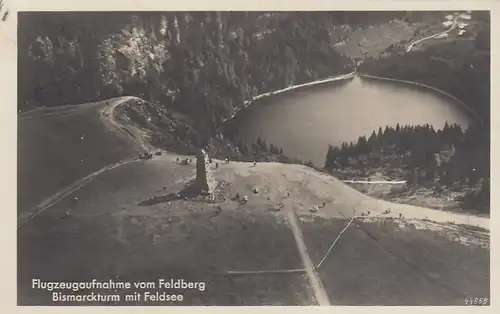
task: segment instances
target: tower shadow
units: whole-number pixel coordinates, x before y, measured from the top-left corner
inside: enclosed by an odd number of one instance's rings
[[[196,180],[192,180],[181,190],[179,192],[175,192],[164,195],[157,196],[153,196],[153,197],[138,203],[139,206],[152,206],[157,204],[169,202],[178,200],[195,198],[202,195],[202,191],[198,184],[197,184]]]

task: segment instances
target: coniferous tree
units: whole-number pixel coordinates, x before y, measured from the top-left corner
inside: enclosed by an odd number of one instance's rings
[[[333,149],[332,145],[329,145],[325,160],[325,166],[324,164],[325,169],[331,169],[333,165]]]
[[[377,139],[380,140],[382,139],[383,135],[382,127],[379,127],[377,134]]]

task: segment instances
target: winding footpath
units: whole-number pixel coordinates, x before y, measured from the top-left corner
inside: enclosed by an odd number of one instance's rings
[[[106,101],[101,101],[106,105],[98,111],[103,123],[112,129],[118,132],[125,137],[131,138],[135,143],[139,153],[149,150],[153,148],[144,139],[139,129],[131,125],[125,125],[116,120],[115,109],[119,106],[131,100],[138,100],[139,98],[132,96],[126,96],[111,99]],[[137,159],[131,159],[122,161],[109,165],[90,174],[42,201],[32,210],[26,213],[23,213],[18,216],[18,229],[47,209],[58,203],[66,197],[89,183],[97,176],[105,172],[124,165],[137,161]],[[279,90],[255,96],[252,100],[245,102],[243,107],[238,109],[233,115],[224,121],[230,120],[241,110],[251,105],[252,101],[263,97],[281,93],[298,88],[308,86],[350,78],[355,75],[355,71],[347,74],[326,79],[307,83],[293,86]],[[20,114],[20,119],[32,119],[36,117],[27,116],[28,111]],[[61,114],[61,112],[50,112],[42,112],[43,116],[48,116]],[[71,110],[76,109],[72,105]]]
[[[137,161],[137,159],[131,159],[122,161],[109,165],[90,174],[44,200],[40,203],[32,210],[26,213],[20,214],[18,218],[18,229],[47,209],[58,203],[66,197],[73,193],[92,181],[97,176],[105,172],[124,165]],[[109,126],[124,136],[133,139],[136,145],[136,149],[140,153],[153,148],[144,139],[139,129],[133,126],[124,125],[117,120],[114,114],[115,109],[119,106],[131,100],[137,100],[140,98],[133,96],[125,96],[103,101],[105,105],[99,112],[103,123]],[[258,95],[249,101],[245,101],[244,106],[236,110],[235,113],[224,121],[225,122],[231,119],[241,110],[246,108],[255,100],[268,96],[279,94],[291,90],[303,87],[315,85],[339,80],[348,79],[356,75],[356,71],[350,73],[329,78],[298,85],[291,86],[283,89]],[[33,117],[25,115],[29,112],[23,112],[20,116],[21,119],[32,119]],[[56,112],[43,113],[44,116],[57,115],[62,113]],[[74,109],[74,105],[70,108]]]
[[[68,196],[72,194],[94,180],[95,178],[103,173],[127,164],[138,161],[140,159],[126,159],[104,167],[88,175],[44,200],[40,203],[32,210],[25,213],[21,213],[18,217],[18,230],[30,221],[46,210],[58,203]],[[117,121],[115,120],[114,111],[117,107],[127,102],[128,101],[137,98],[128,96],[129,97],[121,97],[106,101],[106,105],[100,111],[104,123],[108,123],[114,127],[125,135],[132,136],[138,147],[142,151],[148,147],[139,136],[134,135],[132,131],[127,129]],[[52,115],[55,113],[48,113],[45,115]]]
[[[420,39],[411,43],[408,47],[406,51],[406,52],[410,52],[414,46],[426,40],[434,38],[448,33],[457,27],[457,22],[458,16],[453,19],[453,23],[451,27],[447,30],[430,36]]]
[[[341,182],[346,183],[353,183],[372,184],[396,184],[394,185],[401,184],[406,184],[406,183],[405,179],[404,181],[380,181],[372,180],[374,181],[356,180],[341,180]]]
[[[121,133],[126,137],[132,138],[137,146],[141,153],[152,148],[148,143],[144,141],[143,137],[139,129],[131,125],[125,125],[116,120],[116,117],[114,113],[115,109],[119,106],[122,105],[131,100],[140,100],[140,98],[132,96],[127,96],[123,97],[117,98],[107,105],[100,111],[100,115],[104,123],[111,125],[114,130],[117,130]]]
[[[304,267],[316,301],[320,306],[327,306],[331,305],[318,273],[308,253],[306,243],[305,245],[303,234],[298,222],[297,215],[293,209],[293,205],[288,200],[284,200],[285,206],[287,210],[287,220],[294,236],[295,241]]]

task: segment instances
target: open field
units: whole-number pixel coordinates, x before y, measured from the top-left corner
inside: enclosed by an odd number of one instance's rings
[[[447,15],[452,16],[456,19],[458,12],[453,12],[436,11],[423,13],[412,21],[408,21],[397,19],[386,22],[360,28],[340,27],[339,31],[345,39],[338,42],[336,46],[336,50],[343,55],[356,59],[373,58],[377,58],[390,50],[396,50],[402,53],[406,50],[406,46],[411,43],[443,32],[450,29],[451,20],[446,19]],[[431,38],[424,40],[413,47],[412,50],[425,50],[429,47],[456,40],[461,41],[469,41],[473,40],[485,22],[476,17],[469,20],[459,19],[457,25],[449,32],[445,35]],[[460,30],[466,30],[459,35]]]
[[[155,195],[163,195],[181,190],[194,174],[194,166],[173,165],[168,155],[148,162],[131,164],[109,171],[78,191],[79,203],[73,206],[70,200],[64,200],[25,225],[19,232],[19,301],[25,305],[40,302],[41,298],[48,300],[49,296],[43,293],[37,294],[29,288],[30,278],[39,278],[43,280],[90,280],[94,278],[102,280],[115,276],[132,281],[171,277],[207,281],[208,291],[186,295],[185,304],[252,305],[262,304],[279,305],[298,305],[310,303],[304,278],[300,275],[279,275],[248,277],[225,277],[225,273],[230,270],[256,270],[301,268],[300,261],[291,232],[288,228],[285,219],[264,207],[258,207],[251,202],[246,206],[237,206],[231,200],[220,204],[222,211],[218,216],[214,206],[196,201],[175,200],[148,206],[143,203]],[[64,218],[68,210],[69,216]]]
[[[451,240],[441,232],[421,230],[411,225],[402,227],[398,221],[385,220],[372,222],[355,220],[341,237],[319,270],[320,275],[333,304],[348,305],[463,305],[464,298],[473,295],[489,296],[489,250],[477,245],[465,245]],[[303,217],[302,225],[309,250],[314,261],[319,261],[337,235],[347,224],[346,220]],[[473,232],[462,229],[459,233],[463,236],[476,238]],[[330,242],[324,241],[330,237]]]
[[[212,162],[212,171],[220,187],[216,204],[211,204],[195,199],[174,197],[195,177],[195,166],[176,164],[177,155],[168,153],[150,160],[140,160],[103,172],[22,226],[18,231],[18,304],[50,304],[50,293],[30,289],[32,277],[50,281],[65,280],[105,280],[111,277],[129,281],[181,278],[208,282],[205,292],[191,291],[185,294],[184,305],[316,305],[312,290],[304,274],[270,274],[243,276],[228,276],[227,271],[252,270],[284,270],[304,268],[287,215],[290,211],[316,217],[313,223],[302,222],[302,233],[312,261],[316,262],[346,223],[345,218],[364,214],[381,219],[401,217],[408,225],[404,228],[388,223],[369,222],[356,218],[318,272],[332,304],[374,304],[381,305],[404,304],[457,304],[463,293],[485,296],[489,295],[489,252],[484,243],[489,243],[489,219],[437,211],[425,208],[387,202],[368,197],[328,175],[320,173],[308,167],[275,163],[220,163],[217,169]],[[100,146],[99,155],[107,156],[117,148],[132,156],[136,145],[108,132],[111,128],[94,126],[93,147]],[[22,160],[28,169],[44,168],[36,187],[46,184],[54,190],[63,184],[50,172],[60,168],[49,159]],[[450,222],[482,228],[480,245],[471,240],[476,234],[463,234],[457,241],[443,236],[450,233],[448,226]],[[69,167],[75,167],[74,181],[94,170],[73,162],[76,157],[73,150],[55,150]],[[98,105],[85,116],[76,113],[66,117],[85,123],[91,117],[98,117]],[[237,194],[249,196],[245,205],[231,200]],[[42,136],[47,133],[42,129],[24,129],[25,139],[34,130]],[[74,135],[66,145],[73,148],[77,139]],[[52,134],[49,143],[56,142],[58,134]],[[472,273],[458,275],[461,268]],[[361,226],[369,232],[356,230]],[[377,248],[376,241],[386,249]],[[126,291],[116,291],[123,297]]]
[[[106,166],[128,158],[138,156],[133,143],[128,137],[117,136],[116,131],[106,127],[99,114],[99,109],[104,107],[107,101],[96,103],[91,103],[83,105],[39,109],[18,115],[18,210],[24,212],[29,210],[44,199],[85,176]]]
[[[353,58],[362,59],[366,57],[372,57],[380,55],[383,52],[390,46],[412,38],[417,28],[411,26],[406,22],[398,20],[393,20],[386,23],[378,25],[373,25],[365,28],[354,29],[345,33],[349,37],[344,41],[336,45],[336,50],[343,55]]]

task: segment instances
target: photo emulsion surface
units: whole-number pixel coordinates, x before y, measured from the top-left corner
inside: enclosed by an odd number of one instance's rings
[[[463,11],[171,12],[137,12],[18,12],[18,137],[17,284],[18,305],[102,305],[159,306],[366,305],[490,305],[490,11]]]

